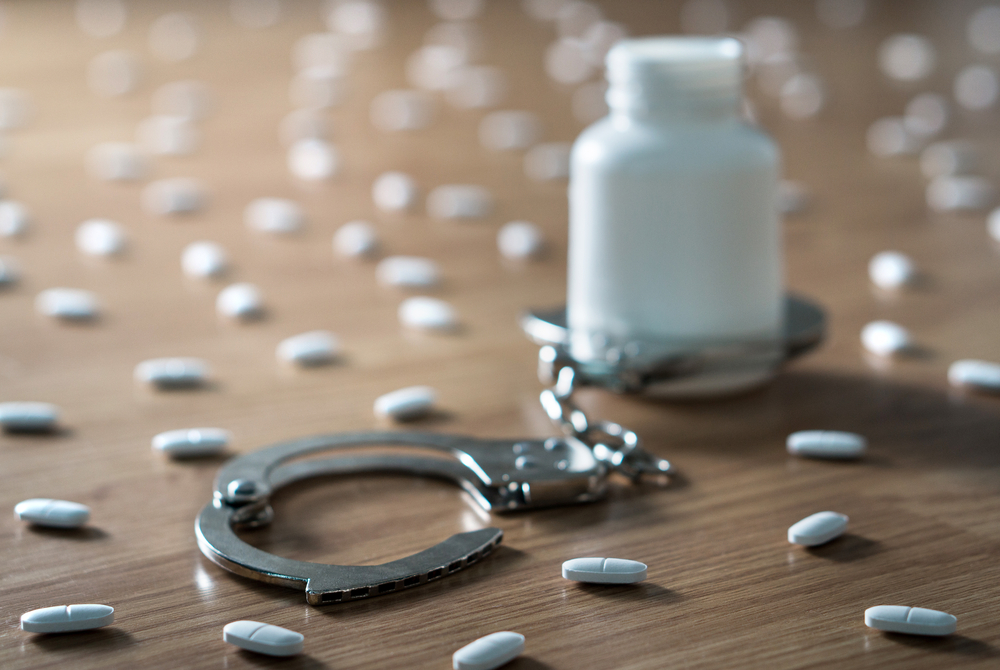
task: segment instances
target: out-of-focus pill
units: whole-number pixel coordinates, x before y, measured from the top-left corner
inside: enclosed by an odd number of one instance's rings
[[[378,247],[378,238],[373,226],[369,222],[359,220],[346,223],[338,229],[333,238],[333,245],[335,252],[341,255],[351,257],[361,257],[373,255]]]
[[[172,12],[158,17],[151,25],[149,35],[149,48],[156,57],[164,61],[173,63],[188,59],[195,55],[200,45],[200,31],[197,21],[193,15],[182,12]]]
[[[886,76],[899,81],[916,81],[926,78],[934,70],[937,60],[935,49],[929,40],[922,36],[914,34],[896,34],[883,41],[879,48],[878,57],[879,67]]]
[[[91,90],[99,95],[111,97],[123,96],[134,91],[139,85],[141,78],[141,67],[138,57],[131,52],[123,50],[111,50],[95,56],[87,65],[87,82]]]
[[[437,263],[427,258],[411,256],[391,256],[385,258],[378,263],[376,270],[376,276],[379,282],[385,286],[412,287],[424,288],[436,285],[440,278],[440,271]]]
[[[442,22],[433,26],[425,33],[424,44],[430,46],[445,46],[457,49],[463,64],[474,61],[482,55],[484,41],[482,29],[474,22]]]
[[[478,639],[453,653],[453,670],[493,670],[502,666],[522,654],[525,648],[525,636],[514,632],[504,631],[491,634]]]
[[[647,565],[638,561],[624,559],[593,557],[569,559],[562,564],[562,575],[565,579],[582,582],[608,584],[631,584],[643,581],[647,575]]]
[[[126,247],[126,237],[123,228],[115,222],[103,219],[89,219],[78,226],[75,232],[75,242],[78,249],[85,254],[97,256],[111,256],[121,253]]]
[[[279,344],[276,351],[277,358],[282,361],[294,363],[303,367],[319,366],[333,362],[340,353],[340,344],[337,338],[333,333],[323,330],[316,330],[307,332],[284,339]]]
[[[978,170],[981,160],[981,154],[977,147],[971,142],[960,140],[951,140],[931,144],[921,153],[920,162],[921,171],[929,180],[939,176],[968,175]]]
[[[221,316],[243,320],[250,320],[260,317],[263,312],[263,301],[259,290],[255,285],[248,283],[236,283],[225,288],[218,294],[216,302],[216,310]]]
[[[985,54],[995,54],[1000,53],[1000,6],[994,4],[983,6],[976,10],[969,18],[966,25],[966,34],[969,44],[978,51]]]
[[[419,296],[405,299],[398,308],[398,318],[402,325],[413,329],[424,330],[451,331],[455,329],[458,324],[457,315],[450,304],[442,300],[424,296]]]
[[[86,163],[87,171],[95,178],[108,181],[131,181],[143,179],[148,170],[147,161],[137,145],[123,142],[106,142],[95,145],[86,153]]]
[[[976,64],[965,67],[956,77],[954,84],[954,95],[957,102],[966,109],[973,111],[978,111],[988,109],[994,106],[1000,94],[1000,82],[994,69],[986,65]]]
[[[287,161],[288,167],[291,173],[298,178],[307,181],[319,181],[328,179],[337,174],[340,168],[340,155],[336,148],[330,143],[317,139],[302,139],[293,143],[288,150]]]
[[[434,98],[428,92],[417,90],[396,89],[382,92],[373,99],[370,108],[370,120],[375,127],[386,132],[406,131],[423,129],[431,123],[434,117]]]
[[[524,158],[524,169],[526,176],[535,181],[546,181],[564,179],[568,178],[569,172],[569,159],[571,148],[569,143],[556,142],[537,144],[529,149]]]
[[[118,34],[125,26],[127,15],[126,7],[123,0],[77,0],[75,4],[75,17],[78,25],[83,32],[94,38],[106,38]]]
[[[775,16],[761,16],[750,21],[743,29],[743,34],[746,46],[748,60],[752,63],[757,64],[777,54],[792,53],[796,51],[799,43],[799,37],[794,25],[789,20]]]
[[[987,220],[987,231],[989,234],[995,241],[1000,242],[1000,207],[991,212]]]
[[[11,200],[2,200],[0,203],[0,237],[17,237],[23,235],[29,227],[31,218],[26,208],[22,203]]]
[[[299,71],[291,81],[289,89],[289,98],[294,106],[307,108],[330,108],[341,104],[346,96],[347,85],[343,73],[336,68],[321,65],[308,67]]]
[[[608,52],[615,44],[628,36],[627,28],[621,23],[601,20],[591,25],[582,35],[582,39],[586,46],[586,54],[591,63],[598,67],[602,66]]]
[[[5,430],[15,432],[47,432],[53,430],[58,422],[59,412],[58,408],[53,404],[40,402],[5,402],[0,404],[0,426]]]
[[[279,138],[284,146],[290,146],[301,140],[312,139],[327,141],[331,135],[331,122],[323,110],[314,108],[303,108],[294,110],[286,115],[279,124]]]
[[[23,90],[11,88],[0,88],[0,130],[14,130],[22,127],[27,124],[32,114],[32,108],[31,101],[27,93]]]
[[[925,138],[933,137],[943,131],[947,125],[950,117],[949,105],[947,99],[937,93],[922,93],[910,100],[905,109],[904,122],[907,129],[912,133]]]
[[[101,604],[73,604],[75,605],[47,607],[30,611],[22,615],[20,619],[21,629],[27,632],[51,634],[84,631],[103,627],[114,623],[114,608]]]
[[[513,221],[504,225],[497,234],[497,244],[499,252],[506,258],[514,260],[521,260],[538,256],[544,248],[544,239],[539,228],[535,225],[526,221]]]
[[[228,267],[228,260],[227,255],[223,247],[216,243],[208,241],[197,241],[187,245],[182,252],[181,261],[182,270],[188,276],[201,278],[218,276],[224,273]]]
[[[330,32],[309,34],[299,38],[293,46],[292,57],[295,68],[300,71],[313,67],[323,67],[342,75],[348,73],[351,57],[351,49],[346,36]]]
[[[227,624],[223,630],[223,641],[246,650],[270,656],[284,657],[298,654],[302,652],[304,644],[304,636],[300,633],[276,626],[248,620],[242,620]]]
[[[861,341],[865,349],[871,353],[880,356],[890,356],[906,352],[912,347],[912,339],[908,330],[896,323],[884,320],[877,320],[867,324],[861,331]]]
[[[141,202],[144,209],[147,213],[157,215],[164,215],[187,214],[196,212],[204,207],[207,201],[207,195],[203,186],[199,181],[191,178],[171,178],[154,181],[146,185],[141,193]]]
[[[0,256],[0,288],[15,284],[20,280],[21,274],[20,265],[15,258],[7,256]]]
[[[231,442],[232,434],[227,430],[216,428],[192,428],[167,431],[158,434],[152,438],[152,448],[172,458],[180,459],[204,457],[216,455],[225,450]]]
[[[487,217],[493,208],[493,200],[489,191],[485,187],[474,185],[443,185],[432,190],[429,194],[427,200],[427,211],[432,217],[446,219],[470,219]]]
[[[805,185],[800,182],[786,179],[779,182],[777,196],[779,212],[784,215],[792,215],[800,213],[809,207],[810,197],[809,191]]]
[[[816,7],[817,18],[825,25],[830,28],[840,30],[854,27],[862,23],[867,13],[867,0],[817,0]]]
[[[415,181],[410,175],[397,171],[392,171],[381,174],[374,182],[372,188],[372,197],[375,205],[382,211],[393,212],[410,210],[415,206],[419,194],[419,190]]]
[[[235,23],[241,27],[258,30],[273,26],[280,20],[282,13],[282,5],[280,0],[230,0],[230,14]]]
[[[182,117],[192,121],[200,121],[207,117],[212,107],[212,96],[210,87],[201,81],[193,80],[181,80],[162,85],[153,93],[152,106],[154,113],[158,114]]]
[[[441,19],[447,21],[465,21],[473,19],[481,14],[485,5],[485,0],[430,0],[429,4],[432,11]]]
[[[134,378],[137,382],[150,384],[162,389],[187,388],[200,386],[207,381],[209,374],[209,367],[203,359],[184,357],[172,357],[152,359],[140,362],[134,369]]]
[[[589,29],[603,18],[603,14],[600,8],[596,4],[582,0],[568,0],[560,8],[557,14],[555,25],[557,34],[561,37],[581,39]]]
[[[159,155],[187,155],[196,151],[201,141],[201,135],[197,128],[189,118],[182,116],[160,114],[149,117],[138,124],[136,131],[136,142],[147,152]]]
[[[881,289],[892,290],[901,288],[913,282],[917,275],[915,266],[909,257],[899,251],[885,251],[877,254],[870,259],[868,266],[868,273],[872,282]]]
[[[522,10],[536,21],[553,21],[557,18],[559,10],[568,0],[522,0]]]
[[[842,431],[809,430],[792,433],[788,437],[786,443],[788,454],[811,458],[845,460],[860,458],[865,453],[867,446],[867,440],[861,435]]]
[[[446,93],[447,100],[452,105],[460,109],[481,109],[494,107],[500,104],[506,96],[508,87],[507,78],[503,71],[495,67],[486,65],[465,67],[456,74],[451,87]]]
[[[984,177],[960,175],[955,176],[943,175],[933,179],[929,184],[926,191],[926,198],[928,206],[932,209],[939,212],[958,211],[981,211],[989,208],[994,204],[996,197],[996,190],[992,182]]]
[[[866,141],[869,151],[878,156],[888,157],[913,154],[919,150],[922,144],[922,139],[908,130],[905,119],[898,117],[888,117],[877,120],[869,127],[866,134]]]
[[[481,145],[488,149],[495,151],[505,151],[525,149],[536,143],[541,135],[542,129],[541,123],[536,114],[526,111],[496,111],[485,116],[480,123],[478,132]]]
[[[376,416],[391,418],[400,421],[413,420],[427,415],[433,408],[437,400],[437,393],[433,388],[426,386],[414,386],[404,388],[382,395],[375,400],[374,407],[374,412]]]
[[[425,45],[409,56],[406,65],[407,80],[416,88],[431,91],[442,91],[450,89],[456,84],[458,76],[466,62],[466,54],[459,48],[448,45]]]
[[[804,546],[816,546],[824,544],[840,536],[846,530],[849,520],[847,516],[839,513],[828,511],[822,511],[809,516],[793,524],[788,530],[787,535],[789,543]]]
[[[90,508],[82,504],[68,501],[51,499],[28,499],[17,504],[14,510],[19,519],[35,525],[58,528],[78,528],[86,524],[90,517]]]
[[[98,315],[99,309],[96,297],[92,292],[80,289],[64,288],[52,288],[44,290],[37,295],[35,301],[35,310],[41,314],[66,320],[77,321],[83,321],[93,319]]]
[[[299,205],[292,200],[280,198],[266,197],[255,199],[248,204],[244,211],[244,222],[249,228],[262,232],[276,234],[288,234],[296,232],[302,228],[304,221],[304,215]]]
[[[957,627],[957,617],[941,611],[914,607],[881,605],[865,609],[864,619],[866,626],[882,631],[917,635],[936,636],[942,636],[954,633]]]
[[[582,40],[574,38],[560,38],[549,46],[545,53],[545,70],[549,77],[560,84],[579,84],[590,78],[594,72],[594,67],[587,55],[587,46]]]
[[[385,31],[386,11],[382,4],[373,0],[347,0],[329,4],[326,9],[325,16],[327,27],[344,37],[349,48],[356,51],[373,49],[381,45]]]
[[[964,359],[953,362],[948,371],[948,380],[954,386],[968,387],[991,392],[1000,392],[1000,363],[973,359]]]
[[[782,86],[780,92],[780,108],[790,119],[805,119],[813,117],[821,111],[825,105],[826,97],[825,87],[822,80],[818,75],[810,73],[799,73],[790,77]]]

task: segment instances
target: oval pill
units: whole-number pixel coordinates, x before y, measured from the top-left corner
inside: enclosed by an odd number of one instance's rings
[[[250,228],[262,232],[276,234],[288,234],[296,232],[301,229],[304,223],[304,215],[299,205],[292,200],[281,198],[266,197],[253,200],[247,206],[244,213],[244,222]]]
[[[877,254],[870,259],[868,266],[868,271],[871,281],[880,288],[891,290],[900,288],[912,282],[917,274],[913,261],[906,255],[896,251],[885,251]]]
[[[482,218],[488,216],[493,207],[492,195],[485,187],[474,185],[445,185],[437,187],[430,192],[427,199],[427,211],[432,217],[444,219],[469,219]]]
[[[416,419],[425,416],[432,410],[437,399],[437,393],[433,388],[426,386],[414,386],[400,389],[383,395],[376,399],[374,405],[374,413],[378,416],[391,418],[398,421],[404,421]]]
[[[504,631],[491,634],[478,639],[453,653],[453,670],[491,670],[499,667],[511,661],[522,653],[525,647],[525,636],[514,632]]]
[[[996,190],[992,182],[985,178],[978,176],[952,175],[943,175],[934,178],[926,188],[926,199],[929,207],[938,212],[963,211],[974,211],[988,209],[994,202],[996,198]]]
[[[852,433],[839,431],[808,430],[793,433],[788,436],[786,443],[788,453],[803,457],[827,459],[856,459],[863,455],[867,446],[867,441],[863,436]]]
[[[75,605],[47,607],[30,611],[22,615],[20,619],[21,629],[28,632],[39,633],[61,633],[88,630],[107,626],[114,622],[114,608],[106,605],[98,604],[73,604]]]
[[[880,605],[866,609],[864,617],[866,626],[883,631],[918,635],[939,636],[948,635],[955,632],[957,625],[957,618],[950,614],[936,610],[912,607]]]
[[[83,504],[62,500],[44,499],[29,499],[18,503],[14,509],[16,515],[22,520],[35,525],[67,529],[78,528],[86,524],[90,517],[90,508]]]
[[[419,192],[416,182],[410,175],[395,170],[381,174],[374,182],[372,188],[372,196],[374,203],[380,210],[388,212],[396,212],[410,210],[415,206]]]
[[[290,337],[280,342],[277,348],[277,358],[284,361],[294,363],[304,367],[320,365],[332,362],[340,352],[340,345],[335,335],[329,331],[317,330]]]
[[[242,620],[229,623],[223,628],[223,640],[228,643],[250,651],[271,656],[290,656],[303,652],[304,636],[300,633],[276,626],[248,620]]]
[[[208,365],[202,360],[195,358],[158,358],[144,361],[138,364],[134,370],[134,377],[136,381],[151,384],[160,388],[186,388],[199,386],[205,382],[209,373]]]
[[[897,324],[889,321],[880,320],[869,323],[862,329],[861,336],[862,343],[866,350],[878,356],[889,356],[902,353],[912,347],[912,341],[908,330]]]
[[[566,579],[581,582],[611,584],[631,584],[643,581],[647,575],[647,565],[638,561],[624,559],[593,557],[569,559],[562,564],[562,576]]]
[[[513,221],[504,225],[498,233],[497,238],[498,250],[503,257],[513,260],[523,260],[538,256],[544,248],[544,239],[542,233],[536,225],[526,221]]]
[[[201,183],[196,180],[188,178],[172,178],[151,182],[143,189],[141,197],[142,206],[147,213],[157,215],[168,215],[193,213],[203,208],[207,200],[205,191]]]
[[[54,404],[41,402],[5,402],[0,404],[0,425],[5,430],[17,432],[40,432],[52,430],[58,421],[59,410]]]
[[[289,148],[287,155],[287,165],[289,170],[295,177],[307,181],[319,181],[328,179],[337,174],[340,168],[340,155],[333,145],[320,139],[306,138],[294,142]]]
[[[369,222],[359,220],[346,223],[338,229],[333,238],[333,247],[338,254],[349,257],[363,257],[373,255],[378,247],[378,238],[374,228]]]
[[[386,286],[425,288],[438,284],[440,272],[437,263],[430,259],[412,256],[390,256],[380,261],[376,268],[376,276],[379,282]]]
[[[237,283],[227,287],[218,294],[216,302],[216,309],[219,314],[226,317],[244,320],[249,320],[260,316],[263,311],[263,302],[259,291],[255,285],[248,283]]]
[[[4,256],[0,256],[0,287],[16,284],[20,280],[21,274],[20,265],[15,258]]]
[[[838,537],[846,530],[849,518],[845,515],[829,511],[823,511],[809,516],[795,523],[788,530],[787,535],[789,543],[805,546],[816,546],[824,544]]]
[[[183,272],[188,276],[201,278],[218,276],[224,273],[228,266],[228,257],[223,247],[216,243],[208,241],[197,241],[187,245],[182,252],[181,263]]]
[[[191,120],[182,116],[162,114],[149,117],[140,122],[136,129],[136,142],[146,151],[153,154],[177,156],[190,154],[196,151],[201,141],[201,136],[198,129]]]
[[[91,176],[104,181],[133,181],[143,179],[148,171],[147,161],[137,145],[123,142],[105,142],[94,146],[86,154],[86,167]]]
[[[948,371],[948,380],[952,385],[975,388],[980,390],[996,392],[1000,391],[1000,364],[984,360],[964,359],[952,363]]]
[[[0,237],[18,237],[24,234],[28,229],[30,222],[30,216],[24,205],[19,202],[11,200],[2,200],[0,203]]]
[[[406,327],[423,330],[449,331],[457,328],[457,317],[451,305],[440,299],[422,296],[418,296],[407,299],[400,304],[397,314],[400,322]]]
[[[121,253],[126,245],[126,237],[123,229],[118,223],[103,219],[89,219],[78,226],[75,232],[75,242],[78,250],[86,254],[96,256],[111,256]]]
[[[95,295],[89,291],[80,289],[60,288],[53,288],[42,291],[35,298],[35,310],[44,315],[69,320],[81,321],[95,318],[99,310]]]
[[[231,441],[232,436],[229,431],[217,428],[193,428],[167,431],[156,435],[152,440],[152,448],[172,458],[192,458],[216,455],[224,451]]]

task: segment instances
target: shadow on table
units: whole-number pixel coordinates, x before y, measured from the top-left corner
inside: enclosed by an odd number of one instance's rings
[[[333,667],[310,656],[301,654],[290,657],[270,657],[246,650],[236,652],[240,659],[252,667],[265,668],[280,668],[290,670],[315,670]]]
[[[1000,650],[988,643],[959,635],[952,635],[940,637],[930,637],[891,633],[885,633],[886,639],[906,646],[931,652],[946,653],[979,659],[996,658],[1000,657]]]
[[[25,528],[30,532],[39,535],[62,540],[83,541],[97,541],[109,538],[110,534],[96,527],[87,527],[68,529],[64,529],[40,526],[30,524]]]
[[[806,551],[814,556],[838,562],[850,562],[867,558],[879,552],[881,547],[881,543],[871,539],[849,533],[846,533],[835,540],[826,544],[807,548]]]
[[[675,603],[683,600],[684,596],[678,592],[653,583],[643,582],[644,583],[615,585],[611,584],[596,584],[578,583],[573,586],[588,595],[610,601],[622,603],[654,603],[662,604]]]
[[[136,639],[130,634],[118,628],[102,628],[102,629],[65,633],[57,635],[37,635],[31,638],[30,642],[46,652],[52,652],[70,649],[76,651],[118,651],[137,643]]]

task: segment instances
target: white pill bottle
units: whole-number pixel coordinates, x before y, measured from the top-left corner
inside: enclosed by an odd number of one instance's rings
[[[783,356],[782,335],[784,311],[781,229],[776,196],[780,170],[779,148],[768,136],[742,119],[744,56],[743,44],[734,38],[659,37],[621,41],[607,54],[609,116],[586,128],[573,145],[569,193],[569,268],[567,306],[570,355],[588,366],[648,368],[671,362],[698,367],[698,373],[668,385],[662,394],[683,397],[723,395],[762,384],[773,375]]]

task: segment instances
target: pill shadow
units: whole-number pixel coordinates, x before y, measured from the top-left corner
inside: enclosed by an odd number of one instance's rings
[[[972,658],[985,659],[1000,657],[1000,650],[988,643],[961,635],[953,635],[938,637],[911,635],[888,632],[883,634],[886,639],[909,647],[932,652],[953,654]]]
[[[281,668],[291,670],[311,670],[323,668],[330,668],[331,666],[310,656],[300,654],[295,656],[287,657],[270,657],[246,650],[240,650],[235,653],[239,658],[254,667],[265,668]]]
[[[17,438],[38,439],[54,438],[63,439],[72,437],[75,433],[71,428],[61,427],[40,429],[8,428],[3,428],[3,435]]]
[[[655,602],[659,604],[677,603],[684,600],[684,596],[677,592],[654,583],[645,582],[637,584],[598,584],[578,583],[566,588],[574,588],[585,593],[589,596],[598,597],[610,601],[629,603],[646,603]]]
[[[814,556],[838,562],[851,562],[868,558],[880,552],[883,545],[878,541],[849,533],[846,533],[833,541],[819,546],[805,548],[806,551]]]
[[[380,425],[387,428],[391,428],[397,426],[428,426],[437,425],[450,422],[455,419],[455,414],[449,411],[435,408],[426,414],[410,419],[395,420],[387,419],[380,421]]]
[[[509,670],[552,670],[553,667],[538,660],[530,657],[521,656],[503,667]]]
[[[41,526],[31,524],[27,526],[28,531],[37,535],[65,540],[80,541],[97,541],[104,540],[110,537],[108,533],[98,528],[92,527],[88,527],[68,529],[63,529]]]
[[[65,633],[54,635],[34,635],[30,642],[48,653],[64,650],[99,652],[108,651],[118,651],[136,644],[137,640],[130,634],[118,628],[103,628],[99,629]]]

